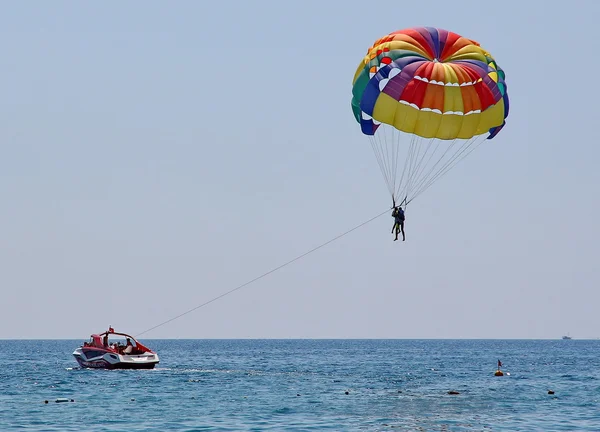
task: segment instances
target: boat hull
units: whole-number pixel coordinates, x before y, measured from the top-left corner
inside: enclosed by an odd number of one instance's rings
[[[82,368],[111,369],[153,369],[159,362],[158,354],[152,353],[146,353],[138,355],[127,355],[94,349],[78,348],[72,353],[76,360]]]

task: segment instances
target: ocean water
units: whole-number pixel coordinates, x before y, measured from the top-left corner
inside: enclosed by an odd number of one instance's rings
[[[156,369],[115,371],[80,369],[70,353],[84,340],[0,340],[0,431],[418,431],[600,431],[600,341],[526,340],[140,340],[158,353],[162,361]],[[498,358],[504,363],[505,377],[493,376]],[[69,398],[75,402],[55,403],[56,398]]]

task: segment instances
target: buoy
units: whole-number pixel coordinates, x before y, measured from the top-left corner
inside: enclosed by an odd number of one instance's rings
[[[501,370],[497,370],[494,375],[497,376],[503,376],[504,374]]]
[[[548,394],[552,395],[556,393],[552,390],[548,390]]]
[[[345,391],[345,394],[348,395],[349,393],[349,391]]]

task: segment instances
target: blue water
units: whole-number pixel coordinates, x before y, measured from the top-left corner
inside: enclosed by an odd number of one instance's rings
[[[600,341],[437,340],[141,340],[160,354],[161,362],[157,369],[144,371],[113,371],[80,369],[71,354],[81,341],[0,341],[0,431],[304,431],[326,430],[343,431],[587,431],[600,431]],[[499,357],[509,375],[500,378],[493,375]],[[56,398],[69,398],[75,402],[55,403]],[[459,395],[448,395],[449,390],[459,391]]]

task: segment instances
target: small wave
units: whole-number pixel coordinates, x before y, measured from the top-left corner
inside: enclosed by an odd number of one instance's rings
[[[282,407],[284,408],[279,408],[274,410],[273,412],[276,414],[291,414],[295,411],[294,410],[288,407]]]

